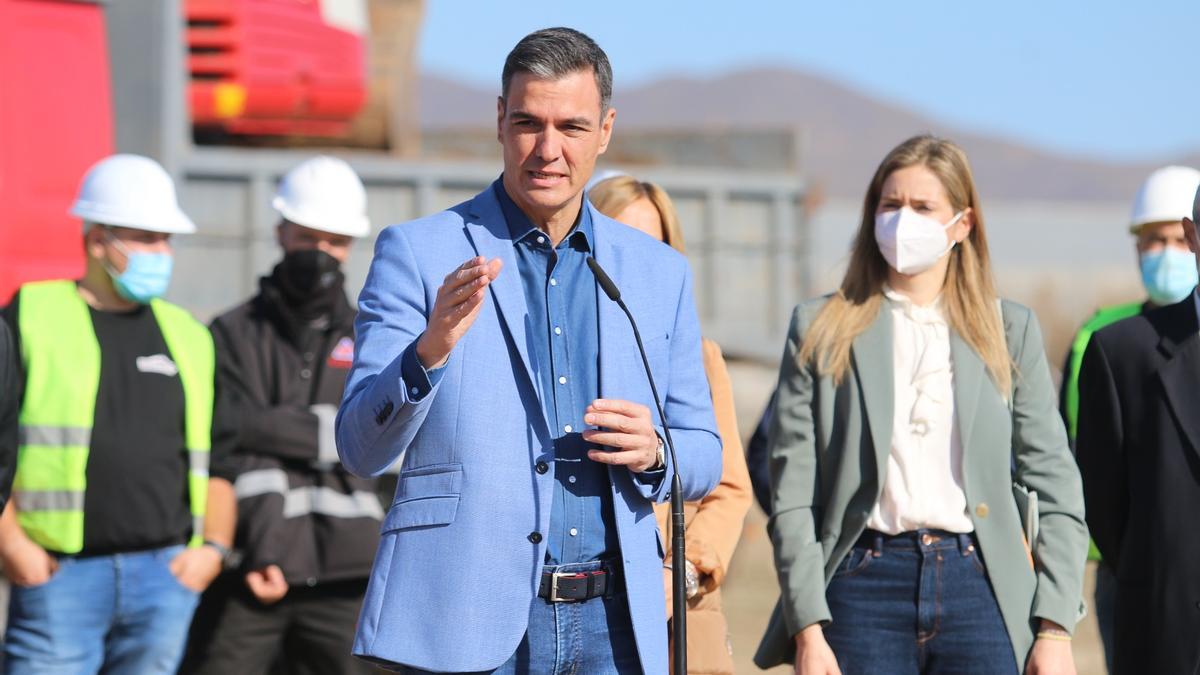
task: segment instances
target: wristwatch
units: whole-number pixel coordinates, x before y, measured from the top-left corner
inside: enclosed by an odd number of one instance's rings
[[[231,549],[220,543],[209,539],[203,539],[203,545],[211,547],[219,553],[223,568],[228,568],[234,553]]]
[[[655,471],[664,469],[666,464],[665,459],[665,445],[661,435],[658,438],[658,445],[656,449],[656,464],[648,470]]]
[[[698,595],[700,590],[699,574],[697,569],[690,560],[685,560],[684,576],[685,582],[685,598],[691,599]],[[673,562],[664,562],[663,569],[673,569]]]
[[[694,565],[690,560],[685,560],[685,579],[686,597],[689,599],[694,598],[699,592],[700,588],[698,571]]]

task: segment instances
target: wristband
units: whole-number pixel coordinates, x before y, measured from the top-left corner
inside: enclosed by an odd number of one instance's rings
[[[211,547],[217,551],[223,564],[231,558],[233,552],[228,547],[215,541],[208,539],[203,539],[203,545]]]

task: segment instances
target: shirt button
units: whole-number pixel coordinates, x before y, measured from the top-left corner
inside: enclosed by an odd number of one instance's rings
[[[551,286],[556,286],[557,284],[557,282],[555,278],[551,278],[549,282]]]
[[[529,534],[527,538],[531,543],[537,544],[542,541],[542,535],[536,531]]]
[[[572,475],[568,477],[568,482],[572,484],[576,483],[577,480],[576,476]]]
[[[315,354],[311,352],[308,352],[304,354],[304,359],[306,362],[310,362],[315,358]]]
[[[535,470],[540,474],[544,474],[548,472],[549,467],[547,463],[543,461],[539,461],[535,466]]]
[[[573,536],[577,536],[578,532],[579,531],[575,528],[571,528],[569,531],[570,536],[575,537]]]
[[[986,518],[989,513],[989,508],[987,504],[980,502],[976,507],[975,511],[976,515],[980,518]]]
[[[558,380],[560,384],[561,384],[565,385],[567,382],[567,378],[564,376],[560,376]]]
[[[536,240],[538,244],[544,244],[546,240],[544,236],[538,236]]]
[[[307,368],[301,370],[300,375],[302,379],[310,379],[312,374],[311,370]]]
[[[573,432],[573,427],[570,425],[565,425],[564,428],[564,432],[569,433]]]
[[[317,579],[315,578],[309,578],[307,579],[306,580],[306,585],[310,587],[314,587],[317,583]]]
[[[554,333],[557,335],[561,335],[562,332],[561,327],[556,326],[554,329]]]

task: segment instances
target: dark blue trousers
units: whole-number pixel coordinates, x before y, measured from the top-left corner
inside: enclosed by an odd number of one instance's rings
[[[887,673],[897,675],[1016,675],[1018,670],[1009,638],[973,535],[930,530],[920,530],[893,536],[868,531],[841,563],[826,592],[833,620],[824,632],[844,675]]]

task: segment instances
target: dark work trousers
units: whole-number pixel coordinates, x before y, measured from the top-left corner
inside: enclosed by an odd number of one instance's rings
[[[260,603],[247,588],[240,573],[225,573],[220,576],[202,597],[191,628],[187,652],[180,673],[191,675],[322,675],[378,672],[373,666],[353,657],[351,651],[358,616],[367,583],[365,579],[305,586],[292,586],[284,598],[271,606]]]

